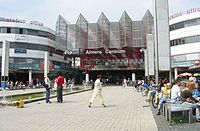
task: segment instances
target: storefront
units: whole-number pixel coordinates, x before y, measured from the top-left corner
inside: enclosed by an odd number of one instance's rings
[[[144,56],[143,52],[140,52],[141,48],[127,47],[123,47],[121,48],[106,48],[108,49],[103,48],[91,49],[87,49],[83,50],[81,57],[81,69],[86,71],[86,73],[89,73],[91,79],[95,78],[97,74],[102,74],[106,79],[110,78],[113,84],[113,80],[117,77],[119,77],[116,79],[121,79],[122,77],[131,78],[132,73],[136,73],[136,78],[141,79],[144,75]]]

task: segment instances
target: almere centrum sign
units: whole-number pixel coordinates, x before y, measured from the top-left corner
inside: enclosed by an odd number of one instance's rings
[[[112,49],[98,50],[87,50],[89,49],[85,50],[85,54],[89,54],[87,55],[92,54],[94,55],[95,54],[125,54],[126,52],[126,50],[120,49]]]

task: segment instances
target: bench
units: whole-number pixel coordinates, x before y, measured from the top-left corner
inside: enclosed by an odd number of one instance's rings
[[[163,104],[163,115],[165,115],[167,122],[169,119],[170,126],[172,123],[172,118],[171,120],[172,116],[172,113],[175,112],[187,112],[188,114],[188,119],[190,124],[192,120],[192,108],[188,107],[186,107],[176,104],[171,104],[167,103],[169,104]]]

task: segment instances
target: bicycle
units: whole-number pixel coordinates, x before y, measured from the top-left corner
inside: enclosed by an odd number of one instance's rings
[[[155,86],[151,94],[151,102],[153,107],[156,108],[158,107],[159,99],[158,91],[156,87]]]

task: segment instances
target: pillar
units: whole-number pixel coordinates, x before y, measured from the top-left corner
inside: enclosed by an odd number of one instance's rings
[[[49,52],[45,52],[44,61],[44,77],[48,76],[47,75],[48,72],[49,74]]]
[[[145,77],[150,75],[149,74],[148,61],[147,50],[145,48],[143,52],[144,52],[144,58],[145,72]]]
[[[154,4],[154,28],[155,48],[155,70],[156,84],[158,85],[159,74],[162,72],[169,72],[169,74],[171,73],[170,70],[171,66],[170,55],[170,47],[169,28],[169,16],[168,11],[169,13],[168,4],[168,0],[153,0]]]
[[[177,79],[178,75],[178,68],[174,68],[174,75],[175,81]]]
[[[85,80],[87,84],[89,81],[89,73],[86,73],[86,75]]]
[[[1,87],[5,88],[4,89],[8,86],[7,83],[9,76],[8,78],[9,72],[9,51],[10,43],[8,41],[4,40],[2,46],[2,61],[1,76]]]
[[[32,81],[32,70],[29,70],[29,85]]]
[[[132,73],[132,81],[133,81],[137,80],[135,78],[135,73]]]

